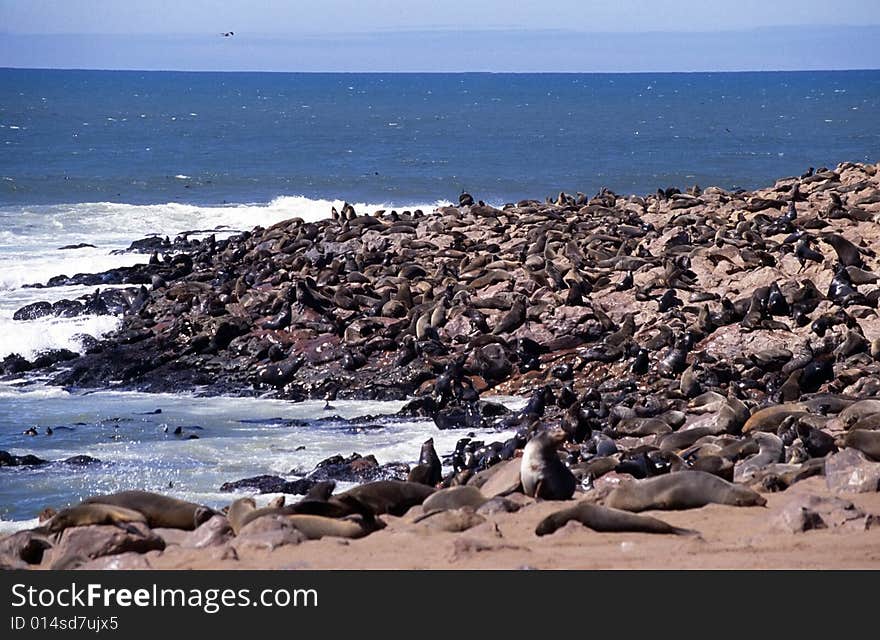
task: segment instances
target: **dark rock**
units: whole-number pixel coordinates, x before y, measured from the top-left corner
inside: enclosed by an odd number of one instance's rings
[[[11,466],[34,466],[48,464],[49,461],[41,459],[31,454],[27,454],[22,456],[16,456],[9,453],[9,452],[0,450],[0,467]]]
[[[380,466],[373,455],[362,456],[356,452],[347,458],[340,455],[333,456],[318,463],[313,471],[308,474],[307,479],[313,481],[322,481],[331,480],[343,482],[356,482],[360,483],[381,480],[406,480],[409,473],[409,466],[403,463],[388,463]]]
[[[267,475],[262,475],[231,482],[226,482],[220,487],[220,491],[225,492],[244,490],[253,490],[260,494],[271,493],[281,493],[297,495],[306,495],[316,482],[310,479],[300,479],[289,481],[279,476]]]

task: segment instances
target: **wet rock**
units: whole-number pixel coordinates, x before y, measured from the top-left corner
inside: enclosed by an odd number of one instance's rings
[[[38,302],[27,305],[17,310],[13,315],[13,319],[19,321],[33,320],[50,315],[53,315],[53,307],[51,303],[43,301]]]
[[[22,456],[16,456],[9,453],[9,452],[0,450],[0,467],[13,466],[37,466],[39,465],[48,464],[49,462],[31,454],[27,454]]]
[[[307,479],[315,482],[330,480],[345,482],[356,482],[360,483],[381,480],[406,480],[409,473],[409,466],[403,463],[388,463],[381,466],[373,455],[362,456],[357,453],[353,453],[347,459],[340,455],[333,456],[318,463],[313,471],[308,474]]]
[[[855,449],[845,449],[840,452],[829,456],[825,463],[825,475],[828,488],[837,492],[871,492],[880,490],[880,463],[869,460],[862,452]]]
[[[220,486],[220,491],[225,492],[245,490],[255,491],[260,494],[273,493],[281,493],[297,495],[305,495],[316,484],[315,480],[305,478],[289,481],[279,476],[269,475],[260,475],[231,482],[227,482]]]
[[[77,466],[88,466],[101,464],[101,460],[87,455],[76,455],[63,460],[62,463]]]
[[[32,363],[20,355],[18,354],[8,354],[0,363],[0,372],[4,375],[14,375],[26,372],[32,369],[33,367]]]
[[[80,355],[67,349],[54,349],[39,353],[32,363],[32,368],[36,369],[48,367],[57,363],[67,362],[78,358]]]

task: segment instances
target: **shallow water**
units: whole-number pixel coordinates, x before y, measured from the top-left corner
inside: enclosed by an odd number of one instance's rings
[[[148,394],[129,392],[70,393],[57,387],[0,385],[0,448],[16,455],[32,454],[55,462],[80,454],[100,459],[101,464],[78,466],[59,462],[44,466],[0,468],[0,519],[6,523],[34,518],[44,506],[62,507],[94,494],[136,488],[157,491],[218,507],[230,503],[232,494],[218,492],[222,483],[262,474],[304,474],[329,455],[374,454],[380,464],[396,461],[416,463],[422,442],[432,436],[439,455],[449,454],[466,431],[439,431],[430,420],[389,419],[405,402],[334,401],[332,410],[324,410],[324,402],[292,402],[254,398],[202,397],[180,394]],[[476,431],[477,437],[488,442],[510,438],[510,432]],[[377,420],[365,424],[328,420],[328,416],[352,418],[367,415],[377,416]],[[511,407],[521,407],[525,402],[515,398],[502,399]],[[28,437],[21,432],[35,425],[40,435]],[[184,438],[172,434],[177,426],[184,427]],[[53,428],[53,435],[45,435],[46,426]],[[192,433],[199,439],[184,439]]]

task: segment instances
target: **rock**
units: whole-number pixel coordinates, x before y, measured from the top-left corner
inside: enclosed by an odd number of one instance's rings
[[[866,515],[851,502],[843,499],[832,497],[826,497],[809,495],[798,495],[786,503],[779,515],[773,519],[772,526],[778,530],[795,533],[822,528],[834,528],[853,523],[864,521]]]
[[[475,513],[471,508],[461,508],[459,509],[452,509],[431,513],[426,513],[414,522],[421,527],[436,531],[441,531],[455,533],[461,532],[481,524],[487,520],[484,517]]]
[[[475,511],[480,515],[489,516],[504,513],[513,513],[519,510],[523,506],[507,498],[498,496],[486,502]]]
[[[63,532],[60,539],[52,550],[49,561],[53,569],[64,566],[74,559],[85,560],[128,552],[143,553],[153,550],[164,550],[165,542],[142,523],[127,523],[125,528],[108,525],[96,525],[66,528]]]
[[[192,532],[188,532],[180,546],[191,548],[202,548],[216,546],[224,544],[234,537],[232,529],[226,517],[221,515],[215,515],[205,522]]]
[[[231,482],[227,482],[220,486],[220,491],[224,492],[244,490],[253,490],[260,494],[273,493],[281,493],[297,495],[305,495],[316,484],[316,480],[306,479],[298,479],[290,482],[279,476],[269,475],[261,475]]]
[[[153,569],[149,561],[149,553],[145,554],[134,552],[126,552],[124,553],[105,556],[81,563],[74,567],[67,567],[79,570],[117,570],[121,571],[138,570],[149,570]]]
[[[0,467],[13,466],[36,466],[46,464],[50,462],[29,454],[18,456],[13,455],[8,452],[0,450]]]
[[[836,492],[871,492],[880,490],[880,463],[870,461],[862,452],[855,449],[848,448],[829,456],[825,463],[825,472],[826,482],[829,489]]]
[[[8,354],[0,363],[0,372],[4,375],[16,375],[30,370],[34,367],[30,362],[19,354]]]
[[[13,564],[22,563],[29,565],[36,565],[41,563],[45,552],[53,546],[43,535],[30,531],[20,531],[0,539],[0,562],[9,562]]]
[[[87,466],[92,465],[101,464],[101,460],[87,455],[79,455],[70,457],[61,461],[65,464],[79,466]]]
[[[472,484],[477,487],[486,498],[493,498],[497,496],[503,496],[521,490],[521,485],[520,474],[521,458],[513,458],[513,459],[503,462],[490,468],[491,473],[486,479],[478,479],[479,474],[476,475]]]
[[[270,515],[253,520],[244,526],[232,543],[233,548],[238,552],[245,550],[266,550],[270,551],[282,546],[299,544],[307,540],[306,536],[286,520],[284,516]]]
[[[408,465],[401,463],[388,463],[381,466],[373,455],[363,456],[354,452],[349,458],[344,458],[340,455],[333,456],[318,463],[313,471],[307,475],[307,479],[313,482],[331,480],[343,482],[356,482],[361,483],[382,480],[406,480],[410,470]]]

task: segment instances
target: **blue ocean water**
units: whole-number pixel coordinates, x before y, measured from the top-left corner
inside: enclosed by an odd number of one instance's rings
[[[312,74],[73,71],[0,69],[0,205],[92,202],[221,204],[266,202],[283,195],[408,204],[454,198],[464,188],[485,201],[501,202],[565,190],[592,193],[603,185],[621,192],[650,193],[660,186],[697,184],[752,188],[811,166],[880,159],[880,71],[647,74]]]

